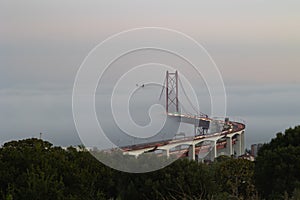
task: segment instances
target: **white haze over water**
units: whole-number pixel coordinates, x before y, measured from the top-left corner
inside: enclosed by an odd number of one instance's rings
[[[10,140],[31,137],[38,137],[40,132],[43,132],[43,138],[52,142],[56,145],[60,145],[64,146],[81,144],[76,132],[72,116],[71,99],[71,89],[52,92],[47,91],[11,90],[1,90],[0,95],[0,109],[2,114],[0,116],[1,125],[0,138],[1,143]],[[246,138],[246,142],[247,146],[253,143],[269,141],[276,133],[292,126],[300,124],[300,105],[299,101],[300,97],[300,86],[294,85],[271,85],[245,86],[230,86],[226,87],[228,100],[228,115],[234,118],[245,120],[247,125]],[[205,106],[202,111],[209,111]],[[96,97],[101,99],[101,94]],[[146,116],[147,112],[142,115]]]

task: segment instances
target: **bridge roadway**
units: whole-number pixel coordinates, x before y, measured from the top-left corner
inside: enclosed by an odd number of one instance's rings
[[[196,154],[203,149],[207,148],[207,146],[203,145],[199,148],[198,145],[205,141],[213,142],[213,158],[219,156],[218,151],[218,141],[221,139],[226,141],[226,145],[225,152],[223,151],[222,155],[231,155],[235,154],[238,156],[243,154],[244,150],[244,138],[245,124],[238,122],[231,121],[229,123],[232,125],[232,129],[231,129],[217,133],[201,135],[191,137],[187,137],[179,139],[173,139],[144,144],[140,144],[124,147],[121,148],[125,155],[133,155],[137,157],[143,153],[152,152],[159,150],[164,151],[167,156],[175,153],[181,154],[188,153],[188,155],[191,159],[195,160]],[[173,116],[178,116],[182,118],[196,118],[200,120],[207,121],[212,121],[212,119],[205,117],[195,117],[186,115],[178,114],[167,114]],[[174,148],[179,146],[190,146],[185,150],[179,149],[174,151]],[[235,143],[237,140],[237,144]]]

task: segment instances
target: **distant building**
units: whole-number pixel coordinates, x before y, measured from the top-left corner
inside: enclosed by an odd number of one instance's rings
[[[254,161],[255,160],[254,156],[253,156],[250,154],[246,153],[244,154],[240,156],[239,155],[239,159],[245,159],[250,161]]]
[[[253,157],[257,157],[257,154],[259,150],[263,145],[264,144],[258,143],[260,144],[252,144],[251,147],[251,154]]]

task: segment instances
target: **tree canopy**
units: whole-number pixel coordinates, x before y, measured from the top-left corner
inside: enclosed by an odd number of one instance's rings
[[[212,199],[216,200],[220,199],[300,199],[300,126],[288,129],[283,133],[278,133],[276,137],[262,147],[255,162],[223,156],[216,158],[214,162],[209,164],[200,163],[186,159],[180,159],[162,169],[153,172],[136,174],[121,172],[108,167],[101,163],[89,152],[85,151],[83,146],[80,151],[73,147],[63,148],[54,146],[48,142],[33,138],[5,143],[0,149],[0,199],[12,200],[27,199],[37,200],[44,199],[92,200],[99,199]],[[111,162],[120,157],[120,152],[111,155]],[[142,155],[141,160],[151,160],[153,155]],[[109,156],[100,152],[97,156]],[[166,157],[161,160],[169,162]]]
[[[296,189],[300,187],[300,126],[296,127],[287,129],[284,133],[278,133],[276,138],[272,139],[270,143],[266,144],[259,150],[255,165],[256,184],[259,191],[265,198],[272,199],[279,199],[285,195],[290,197]]]
[[[5,144],[0,149],[0,199],[7,199],[96,199],[218,199],[222,199],[223,193],[229,196],[236,196],[232,192],[232,190],[224,189],[232,183],[225,181],[232,178],[236,172],[241,173],[238,177],[243,177],[244,169],[251,168],[252,164],[244,161],[239,161],[229,158],[218,162],[213,166],[183,159],[178,160],[163,169],[149,173],[137,174],[132,174],[114,170],[104,165],[97,160],[87,151],[78,151],[76,148],[70,147],[64,150],[60,147],[55,147],[49,142],[33,138],[19,141],[12,141]],[[241,197],[243,192],[242,186],[238,185]],[[228,173],[222,175],[225,168]],[[248,166],[240,169],[239,165]],[[219,187],[225,182],[225,187]],[[227,166],[235,165],[231,168],[227,168]],[[252,176],[249,172],[246,176]]]

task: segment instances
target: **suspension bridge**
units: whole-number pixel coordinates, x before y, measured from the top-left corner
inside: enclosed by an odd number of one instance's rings
[[[142,154],[149,153],[156,153],[157,155],[161,155],[181,157],[188,157],[193,160],[213,160],[220,155],[239,156],[244,153],[245,137],[245,123],[240,121],[232,121],[227,118],[217,120],[210,118],[205,114],[199,111],[190,100],[179,78],[178,71],[172,72],[167,71],[163,88],[160,95],[160,99],[165,91],[165,108],[167,117],[177,119],[180,123],[184,123],[194,127],[194,132],[193,136],[176,138],[143,144],[138,144],[122,147],[123,154],[136,156],[137,157]],[[181,88],[188,102],[195,113],[194,114],[188,113],[179,99],[179,87]],[[211,131],[212,127],[216,126],[220,128],[216,131]]]

